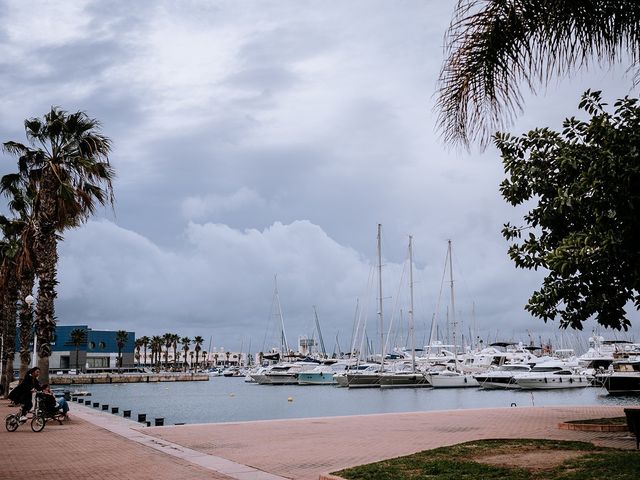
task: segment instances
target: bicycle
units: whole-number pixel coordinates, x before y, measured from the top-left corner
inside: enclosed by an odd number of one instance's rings
[[[36,394],[35,404],[31,421],[30,426],[33,432],[39,432],[44,429],[48,416],[41,406],[41,394]],[[22,420],[22,407],[20,404],[16,413],[10,414],[5,417],[5,428],[10,432],[16,431],[20,425],[27,422],[27,419]],[[55,419],[62,423],[58,415],[51,415],[50,418]]]
[[[18,404],[18,409],[16,413],[10,414],[5,417],[5,427],[7,431],[12,432],[16,430],[21,424],[26,423],[27,420],[21,420],[22,416],[22,406]]]

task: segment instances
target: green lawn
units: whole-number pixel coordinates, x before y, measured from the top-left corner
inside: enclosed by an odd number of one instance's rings
[[[640,479],[640,452],[635,450],[624,450],[596,447],[591,443],[520,439],[516,440],[489,440],[470,442],[421,452],[411,455],[339,471],[334,474],[349,480],[504,480],[607,480]]]

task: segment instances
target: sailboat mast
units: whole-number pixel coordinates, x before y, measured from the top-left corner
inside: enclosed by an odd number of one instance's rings
[[[412,372],[415,373],[415,349],[414,326],[414,302],[413,279],[413,260],[412,241],[412,237],[410,234],[409,239],[409,272],[410,294],[409,326],[410,330],[410,337],[412,353]]]
[[[327,356],[323,339],[320,327],[317,311],[315,304],[313,307],[316,326],[317,332],[318,330],[319,341],[323,358],[326,358]]]
[[[457,371],[458,365],[457,353],[456,336],[456,325],[455,312],[454,289],[454,285],[452,265],[452,251],[451,240],[448,240],[448,254],[449,262],[450,284],[451,310],[451,322],[452,328],[453,346],[456,369]]]
[[[282,311],[280,302],[278,289],[277,282],[277,274],[274,278],[275,289],[274,292],[281,328],[281,342],[283,350],[282,355],[289,355],[289,348],[287,340]]]
[[[383,371],[384,361],[384,332],[383,309],[382,284],[382,273],[381,240],[381,224],[378,224],[377,229],[377,243],[378,265],[378,280],[379,300],[378,311],[380,327],[380,332],[381,342],[380,346],[381,356],[381,366],[380,370]]]

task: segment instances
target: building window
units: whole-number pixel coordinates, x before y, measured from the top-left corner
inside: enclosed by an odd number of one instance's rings
[[[89,357],[88,356],[87,361],[88,368],[105,368],[109,367],[109,358],[107,357]]]
[[[89,348],[91,349],[95,349],[96,347],[95,341],[94,343],[93,341],[89,343]]]
[[[106,345],[104,341],[101,341],[99,344],[99,348],[101,349],[105,349],[106,347]]]

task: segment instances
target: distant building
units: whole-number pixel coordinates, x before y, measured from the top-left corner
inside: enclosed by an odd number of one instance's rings
[[[116,340],[116,331],[93,330],[86,325],[75,325],[69,326],[57,325],[52,343],[52,354],[49,360],[49,368],[51,372],[60,371],[76,370],[84,372],[93,372],[113,370],[118,369],[118,348]],[[122,351],[122,368],[134,368],[135,332],[127,332],[128,336]],[[85,342],[77,348],[71,341],[71,332],[77,329],[85,330],[86,334]],[[16,361],[13,368],[19,368],[20,364],[19,355],[16,355]],[[19,352],[19,344],[15,349]],[[33,343],[29,346],[33,350]]]

